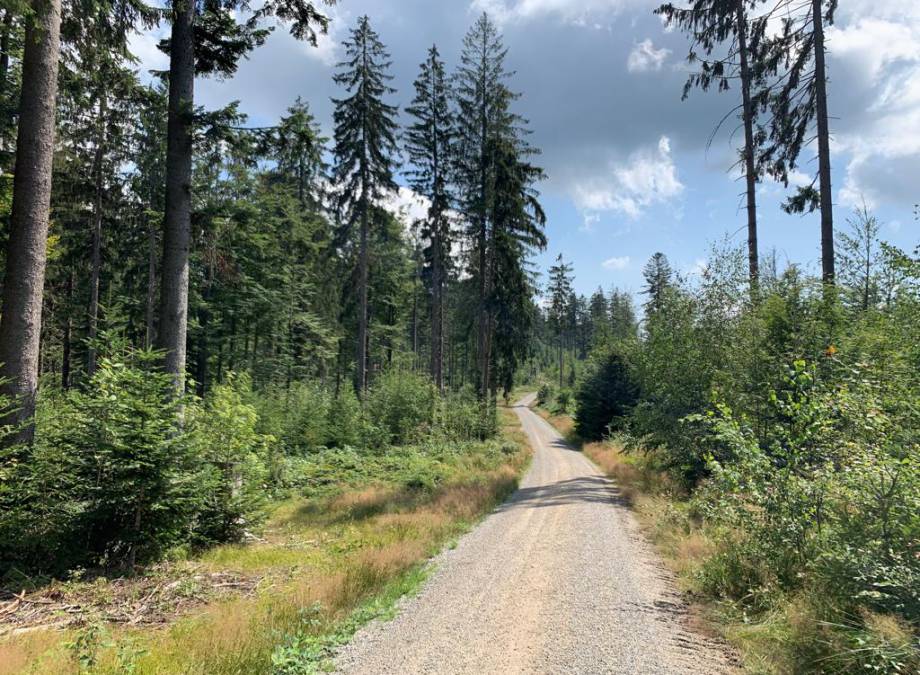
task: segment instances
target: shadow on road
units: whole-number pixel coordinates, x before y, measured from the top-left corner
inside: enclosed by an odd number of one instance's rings
[[[504,511],[520,508],[540,508],[583,503],[601,503],[626,505],[626,501],[615,486],[607,479],[597,476],[583,476],[545,485],[521,488],[497,511]]]

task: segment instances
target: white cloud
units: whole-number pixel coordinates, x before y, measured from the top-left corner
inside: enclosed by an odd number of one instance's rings
[[[831,102],[833,106],[835,95],[847,103],[837,121],[832,121],[833,144],[831,153],[846,155],[846,170],[836,198],[845,205],[856,206],[865,202],[870,208],[890,202],[909,203],[916,199],[918,190],[914,178],[920,168],[920,4],[909,0],[889,0],[885,2],[854,0],[855,4],[827,31],[830,50]],[[834,90],[834,74],[847,84],[845,90]]]
[[[630,256],[621,256],[619,257],[612,257],[602,262],[602,267],[608,270],[614,270],[616,271],[623,270],[629,267],[630,261]]]
[[[643,0],[471,0],[470,10],[477,13],[485,11],[498,23],[535,19],[542,16],[553,15],[560,17],[564,20],[582,26],[601,26],[592,18],[603,15],[614,15],[631,6],[643,6]]]
[[[629,54],[627,61],[627,69],[631,72],[637,72],[660,71],[667,57],[671,54],[671,50],[666,48],[656,49],[651,39],[648,38],[635,45]]]
[[[651,204],[666,202],[680,195],[684,188],[677,175],[677,169],[672,159],[669,137],[662,136],[655,147],[641,149],[632,154],[625,163],[611,163],[609,173],[575,185],[573,189],[576,204],[583,212],[615,211],[636,219]]]

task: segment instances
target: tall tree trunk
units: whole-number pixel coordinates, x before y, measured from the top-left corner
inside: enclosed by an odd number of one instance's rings
[[[95,345],[98,330],[99,294],[101,267],[101,246],[103,211],[103,163],[105,151],[105,117],[107,113],[107,104],[104,92],[99,98],[98,118],[93,164],[94,198],[92,215],[93,223],[91,249],[91,265],[90,296],[88,310],[87,376],[91,378],[95,374],[97,357]]]
[[[560,332],[559,343],[559,382],[560,392],[564,387],[564,342],[564,337]]]
[[[818,150],[821,227],[822,279],[827,284],[835,284],[834,234],[833,227],[831,173],[829,139],[829,128],[826,85],[825,44],[822,10],[822,0],[812,0],[815,60],[816,111]]]
[[[367,387],[368,297],[369,268],[368,254],[368,242],[369,232],[368,211],[369,207],[366,198],[362,198],[358,271],[358,329],[355,379],[355,388],[359,397],[363,397],[365,391]]]
[[[176,0],[173,8],[167,132],[166,194],[161,281],[161,303],[158,336],[158,346],[165,351],[165,370],[173,376],[177,391],[183,390],[185,369],[189,278],[189,249],[191,222],[192,138],[192,119],[194,100],[194,79],[195,73],[193,28],[196,3],[192,0]]]
[[[745,139],[744,152],[748,232],[748,247],[749,275],[752,297],[756,297],[759,280],[759,269],[756,204],[756,193],[757,177],[754,158],[755,147],[753,123],[754,111],[751,99],[751,76],[747,40],[747,18],[745,14],[743,0],[738,0],[736,14],[739,47],[742,100],[742,113]]]
[[[441,251],[440,222],[437,222],[434,228],[432,247],[433,254],[432,259],[432,317],[430,334],[431,346],[431,375],[439,392],[443,392],[443,328],[444,324]]]
[[[66,313],[62,342],[63,340],[61,379],[61,386],[64,391],[68,390],[71,385],[71,361],[72,339],[72,314],[73,280],[73,272],[68,273],[67,288],[67,298],[65,311]]]
[[[148,254],[147,287],[145,317],[145,347],[152,348],[156,340],[155,313],[157,273],[156,275],[157,243],[156,229],[152,222],[148,219]]]
[[[33,421],[38,380],[42,303],[49,219],[60,41],[61,0],[31,0],[33,15],[27,23],[22,64],[22,86],[15,172],[0,326],[0,393],[14,398],[14,408],[5,411],[3,422],[21,425],[11,441],[31,442],[34,430]]]

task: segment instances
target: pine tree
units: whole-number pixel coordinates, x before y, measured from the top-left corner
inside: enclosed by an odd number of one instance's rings
[[[559,383],[560,390],[564,385],[564,343],[569,328],[571,309],[571,301],[573,294],[573,267],[571,263],[565,263],[561,253],[556,257],[556,264],[549,268],[549,281],[547,290],[550,302],[549,313],[549,319],[556,336],[558,351]]]
[[[415,120],[406,131],[406,148],[413,167],[408,173],[410,185],[415,191],[428,199],[430,206],[420,234],[429,242],[425,250],[426,274],[431,292],[431,358],[430,371],[437,387],[443,390],[444,294],[452,241],[449,209],[455,202],[450,179],[450,168],[454,158],[455,124],[450,105],[452,94],[437,47],[432,46],[415,82],[416,96],[407,111]]]
[[[744,141],[740,161],[746,181],[749,274],[752,291],[756,289],[759,271],[757,239],[756,188],[760,171],[757,165],[758,148],[764,141],[762,133],[755,133],[756,114],[769,94],[769,87],[764,83],[769,73],[763,66],[760,46],[763,40],[767,23],[767,16],[751,17],[761,0],[694,0],[688,8],[679,8],[670,3],[662,5],[654,12],[663,16],[669,25],[675,25],[689,33],[694,41],[687,59],[691,65],[700,63],[700,71],[689,75],[682,98],[686,99],[691,88],[698,87],[705,91],[715,85],[719,91],[729,90],[732,80],[738,80],[741,94],[740,115],[744,132]],[[726,44],[727,48],[721,55],[713,57],[714,51]]]
[[[4,422],[20,426],[12,440],[31,442],[38,380],[43,288],[45,276],[47,238],[49,218],[60,42],[61,0],[31,0],[32,14],[27,21],[22,64],[22,84],[13,195],[0,320],[0,393],[13,399],[14,408],[4,412]]]
[[[662,310],[667,290],[673,285],[673,272],[666,256],[660,252],[656,252],[649,260],[643,270],[646,285],[642,292],[649,297],[644,307],[647,317],[657,314]]]
[[[805,3],[782,0],[773,11],[782,18],[782,30],[766,44],[769,67],[783,66],[782,85],[772,94],[769,102],[771,115],[769,143],[762,153],[761,159],[770,175],[788,185],[789,173],[796,169],[801,151],[812,139],[811,129],[817,142],[818,173],[811,185],[799,188],[783,207],[789,213],[800,213],[820,208],[821,224],[822,277],[825,284],[833,284],[835,280],[833,209],[831,178],[829,117],[827,102],[827,81],[824,27],[833,23],[837,0],[815,0]]]
[[[357,295],[357,340],[355,376],[355,389],[362,395],[368,384],[368,285],[369,243],[373,209],[383,197],[397,189],[392,175],[396,153],[396,107],[386,103],[382,97],[395,91],[387,84],[392,78],[388,73],[390,65],[389,55],[370,25],[368,17],[362,16],[344,44],[347,60],[339,65],[339,70],[334,78],[336,83],[345,88],[350,96],[335,100],[335,159],[334,176],[338,191],[338,208],[343,217],[341,240],[349,239],[354,227],[358,225]]]

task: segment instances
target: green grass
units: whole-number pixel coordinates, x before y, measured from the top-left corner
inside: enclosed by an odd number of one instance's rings
[[[429,450],[410,448],[373,456],[363,467],[351,457],[316,458],[301,487],[303,495],[277,505],[255,544],[219,546],[184,564],[213,572],[231,572],[259,580],[254,593],[206,602],[196,610],[161,627],[128,627],[91,620],[84,628],[62,631],[40,630],[0,640],[0,673],[50,673],[227,675],[245,673],[309,673],[326,667],[331,653],[369,619],[388,616],[400,596],[418,587],[425,575],[425,560],[456,539],[514,489],[530,454],[512,411],[502,410],[503,438],[482,443],[439,444]]]

